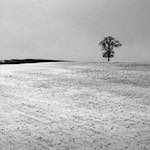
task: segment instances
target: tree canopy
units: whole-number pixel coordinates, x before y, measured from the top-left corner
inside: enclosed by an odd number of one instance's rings
[[[114,57],[114,50],[112,50],[116,47],[117,48],[123,45],[117,40],[113,37],[109,36],[108,37],[104,37],[104,38],[101,42],[100,40],[99,46],[103,47],[102,48],[103,53],[103,57],[108,58],[108,61],[110,61],[110,58],[113,57]]]

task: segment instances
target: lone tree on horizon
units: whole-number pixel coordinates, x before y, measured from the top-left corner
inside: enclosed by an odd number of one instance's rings
[[[110,61],[110,58],[114,57],[114,50],[112,50],[116,47],[117,48],[122,46],[122,44],[117,40],[113,37],[109,36],[108,37],[104,37],[104,38],[101,42],[100,40],[99,46],[103,47],[102,48],[103,53],[103,57],[108,58],[108,61]]]

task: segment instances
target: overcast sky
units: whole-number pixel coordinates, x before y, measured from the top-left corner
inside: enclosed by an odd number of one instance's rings
[[[150,0],[0,0],[0,59],[17,58],[37,58],[60,59],[77,60],[82,61],[103,61],[100,48],[98,45],[99,41],[103,39],[104,36],[110,35],[116,37],[123,45],[122,47],[116,50],[114,61],[150,61]]]

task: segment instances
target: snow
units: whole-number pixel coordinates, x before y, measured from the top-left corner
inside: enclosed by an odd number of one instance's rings
[[[45,63],[31,64],[9,65],[1,65],[0,68],[0,149],[5,150],[87,150],[101,150],[150,150],[150,65],[115,63],[86,63],[68,62],[62,63],[58,63]]]

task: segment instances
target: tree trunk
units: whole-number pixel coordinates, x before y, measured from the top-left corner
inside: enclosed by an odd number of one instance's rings
[[[110,60],[110,49],[108,52],[108,63]]]

